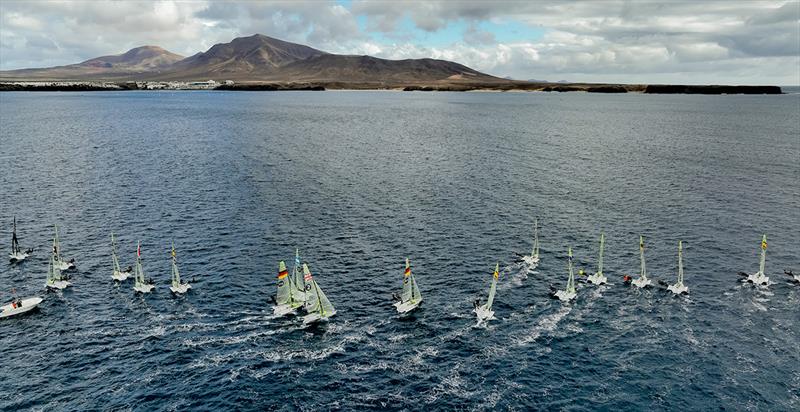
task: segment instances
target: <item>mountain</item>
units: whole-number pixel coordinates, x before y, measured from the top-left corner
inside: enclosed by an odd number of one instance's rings
[[[411,84],[436,82],[440,83],[505,82],[509,81],[482,73],[460,64],[444,60],[428,59],[387,60],[370,56],[341,55],[328,53],[310,47],[258,34],[250,36],[237,38],[228,43],[216,44],[206,51],[185,58],[154,46],[145,46],[131,50],[121,55],[99,57],[78,64],[41,69],[26,69],[0,72],[0,79],[17,80],[146,80],[151,81],[174,80],[233,80],[239,82],[331,82],[343,84],[376,83],[387,85]]]
[[[184,56],[173,53],[157,46],[141,46],[130,50],[122,54],[97,57],[77,64],[37,69],[24,69],[8,71],[0,71],[0,78],[22,79],[29,80],[65,80],[106,79],[111,80],[130,77],[134,77],[143,73],[151,74],[163,70],[184,59]]]

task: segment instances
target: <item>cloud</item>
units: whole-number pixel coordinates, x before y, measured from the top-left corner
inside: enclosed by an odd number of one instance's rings
[[[260,33],[337,53],[374,55],[387,58],[410,58],[431,57],[453,60],[494,75],[555,80],[653,82],[680,79],[696,82],[763,83],[800,84],[800,4],[797,0],[636,2],[623,0],[565,2],[556,0],[479,2],[473,1],[385,1],[353,0],[349,5],[331,1],[94,1],[56,1],[38,2],[0,1],[0,69],[36,67],[73,63],[106,54],[119,53],[142,44],[154,44],[188,56],[239,36]],[[524,29],[515,33],[507,23]]]

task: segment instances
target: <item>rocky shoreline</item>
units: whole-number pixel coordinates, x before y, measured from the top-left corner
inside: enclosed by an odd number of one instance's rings
[[[447,91],[495,91],[499,92],[512,91],[563,92],[671,94],[706,94],[710,95],[733,94],[783,94],[779,86],[726,85],[645,85],[633,84],[549,83],[538,83],[514,81],[481,83],[436,82],[432,84],[397,84],[375,83],[325,82],[269,82],[248,82],[211,85],[185,82],[99,82],[93,81],[73,82],[43,81],[25,82],[7,81],[0,83],[0,91],[116,91],[139,90],[214,90],[237,91],[298,91],[353,90]]]

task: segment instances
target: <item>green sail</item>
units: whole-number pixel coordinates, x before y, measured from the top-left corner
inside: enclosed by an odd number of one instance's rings
[[[761,251],[759,270],[759,273],[764,274],[765,270],[765,258],[767,246],[767,239],[765,233],[762,238]]]
[[[112,247],[112,259],[114,267],[114,271],[117,273],[121,272],[120,266],[116,251],[116,241],[113,232],[111,233]]]
[[[174,247],[174,243],[173,242],[171,251],[172,265],[172,286],[176,288],[180,287],[181,283],[180,274],[178,269],[177,262],[176,251]]]
[[[292,282],[296,291],[300,293],[305,292],[305,283],[303,278],[303,274],[300,261],[299,249],[296,249],[295,261],[294,262],[292,277]]]
[[[566,293],[575,293],[576,291],[575,286],[575,282],[573,266],[573,256],[571,246],[568,250],[568,280],[566,288]]]
[[[313,278],[306,263],[302,265],[304,277],[308,286],[306,294],[306,309],[308,313],[319,313],[321,317],[331,316],[335,311],[333,306],[317,283]]]
[[[603,264],[604,242],[604,233],[601,233],[600,242],[599,256],[597,274],[602,276],[603,272]]]
[[[643,236],[640,236],[640,255],[641,267],[640,271],[641,279],[646,280],[647,278],[646,266],[645,262],[644,251],[645,247],[644,245]]]
[[[532,252],[532,256],[535,258],[539,258],[539,248],[538,227],[538,219],[539,218],[535,219],[534,236],[534,240]]]
[[[499,276],[499,264],[498,262],[494,271],[490,288],[489,294],[486,305],[485,304],[486,309],[491,310],[493,302],[496,292],[496,287]]]
[[[417,303],[421,301],[422,299],[421,294],[414,276],[412,273],[411,277],[412,291],[411,303]]]
[[[413,298],[413,286],[412,279],[413,279],[411,271],[409,259],[407,257],[403,278],[403,287],[401,297],[401,302],[410,302]]]
[[[141,262],[140,243],[137,243],[137,258],[134,275],[135,279],[135,287],[140,287],[145,285],[145,276],[143,270],[142,264]]]
[[[279,305],[288,305],[291,301],[290,289],[291,290],[289,279],[288,271],[284,261],[280,261],[278,270],[277,287],[276,303]]]
[[[683,261],[682,258],[682,241],[679,241],[678,252],[678,285],[683,285],[684,279]]]

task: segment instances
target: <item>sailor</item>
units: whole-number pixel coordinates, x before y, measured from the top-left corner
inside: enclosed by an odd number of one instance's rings
[[[397,301],[402,302],[402,301],[400,297],[397,293],[393,293],[392,295],[392,299],[395,301]]]
[[[125,271],[128,272],[132,272],[133,270],[132,266],[129,265],[126,269]]]
[[[476,299],[473,303],[475,308],[479,308],[480,307],[481,299],[480,298]]]
[[[629,284],[633,281],[632,280],[631,276],[627,275],[624,275],[623,278],[624,283],[627,284]]]
[[[582,268],[578,271],[578,275],[581,276],[585,276],[586,274],[583,268]]]

